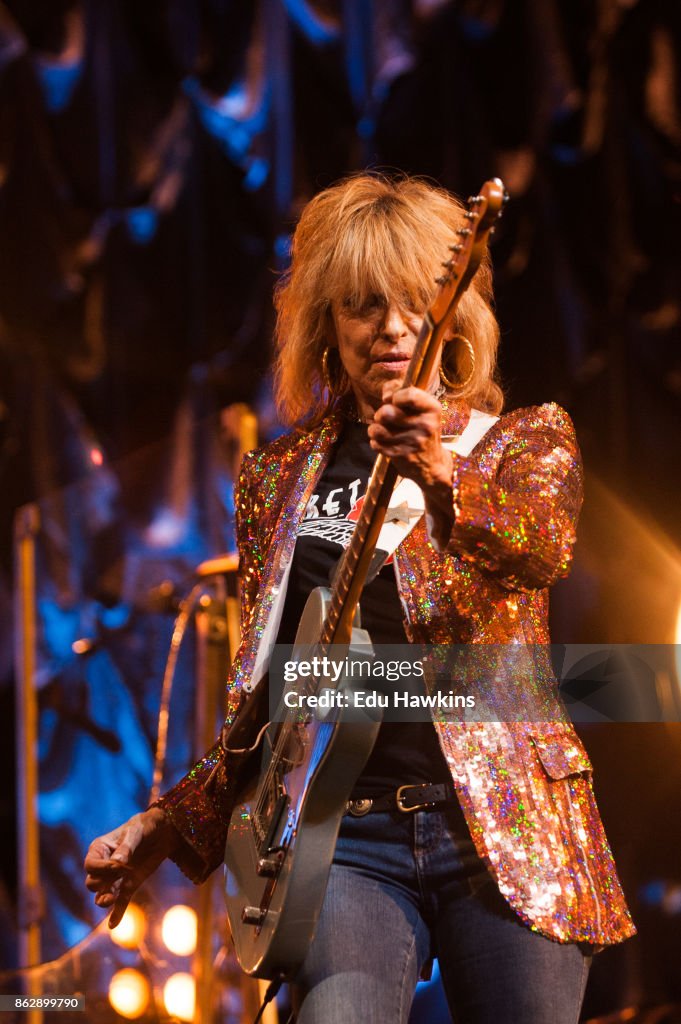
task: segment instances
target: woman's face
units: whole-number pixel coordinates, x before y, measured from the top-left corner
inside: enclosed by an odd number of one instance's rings
[[[357,309],[345,304],[333,305],[331,311],[333,327],[331,343],[337,345],[341,361],[349,378],[355,397],[359,414],[364,419],[369,419],[382,404],[383,387],[387,383],[397,381],[401,382],[405,375],[422,323],[422,316],[401,307],[394,301],[378,296],[369,298],[361,308]]]

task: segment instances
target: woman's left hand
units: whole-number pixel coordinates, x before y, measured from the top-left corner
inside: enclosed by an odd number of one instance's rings
[[[430,393],[415,387],[402,387],[397,381],[384,385],[382,397],[384,403],[376,412],[368,430],[371,448],[390,458],[400,475],[414,480],[422,489],[426,497],[438,504],[444,499],[449,503],[451,499],[452,473],[452,455],[441,445],[441,431],[442,411],[439,401]]]

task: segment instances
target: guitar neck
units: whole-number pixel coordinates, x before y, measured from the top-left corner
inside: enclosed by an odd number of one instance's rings
[[[323,645],[349,643],[355,613],[371,564],[377,541],[397,478],[397,473],[389,459],[379,453],[375,461],[360,514],[350,542],[340,561],[333,585],[329,610],[323,627],[321,641]],[[435,326],[427,313],[421,328],[403,386],[425,386],[430,378],[441,343],[442,325]]]
[[[353,532],[351,540],[340,561],[333,584],[330,605],[322,631],[321,642],[323,646],[334,644],[349,644],[355,612],[363,589],[392,492],[397,478],[397,474],[389,459],[379,454],[375,462],[358,521]]]

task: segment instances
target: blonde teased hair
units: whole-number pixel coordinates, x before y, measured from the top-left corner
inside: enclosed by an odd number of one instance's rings
[[[302,422],[310,426],[320,421],[340,396],[326,396],[322,366],[332,302],[361,308],[370,296],[382,296],[412,310],[425,312],[435,294],[435,279],[459,228],[465,225],[463,205],[447,191],[407,175],[393,178],[366,173],[349,177],[317,194],[305,207],[293,237],[291,265],[275,289],[277,355],[274,368],[275,396],[280,419],[288,425]],[[495,378],[499,330],[492,308],[492,275],[487,255],[459,303],[452,329],[470,340],[475,351],[475,370],[466,388],[454,393],[478,409],[500,413],[504,398]],[[445,345],[442,363],[448,377],[469,376],[469,359],[464,344]]]

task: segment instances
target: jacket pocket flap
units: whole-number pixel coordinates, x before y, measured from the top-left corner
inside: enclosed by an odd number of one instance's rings
[[[588,756],[581,744],[575,736],[562,738],[555,737],[533,736],[531,738],[541,764],[549,777],[556,780],[568,777],[579,773],[592,771],[592,766]]]

